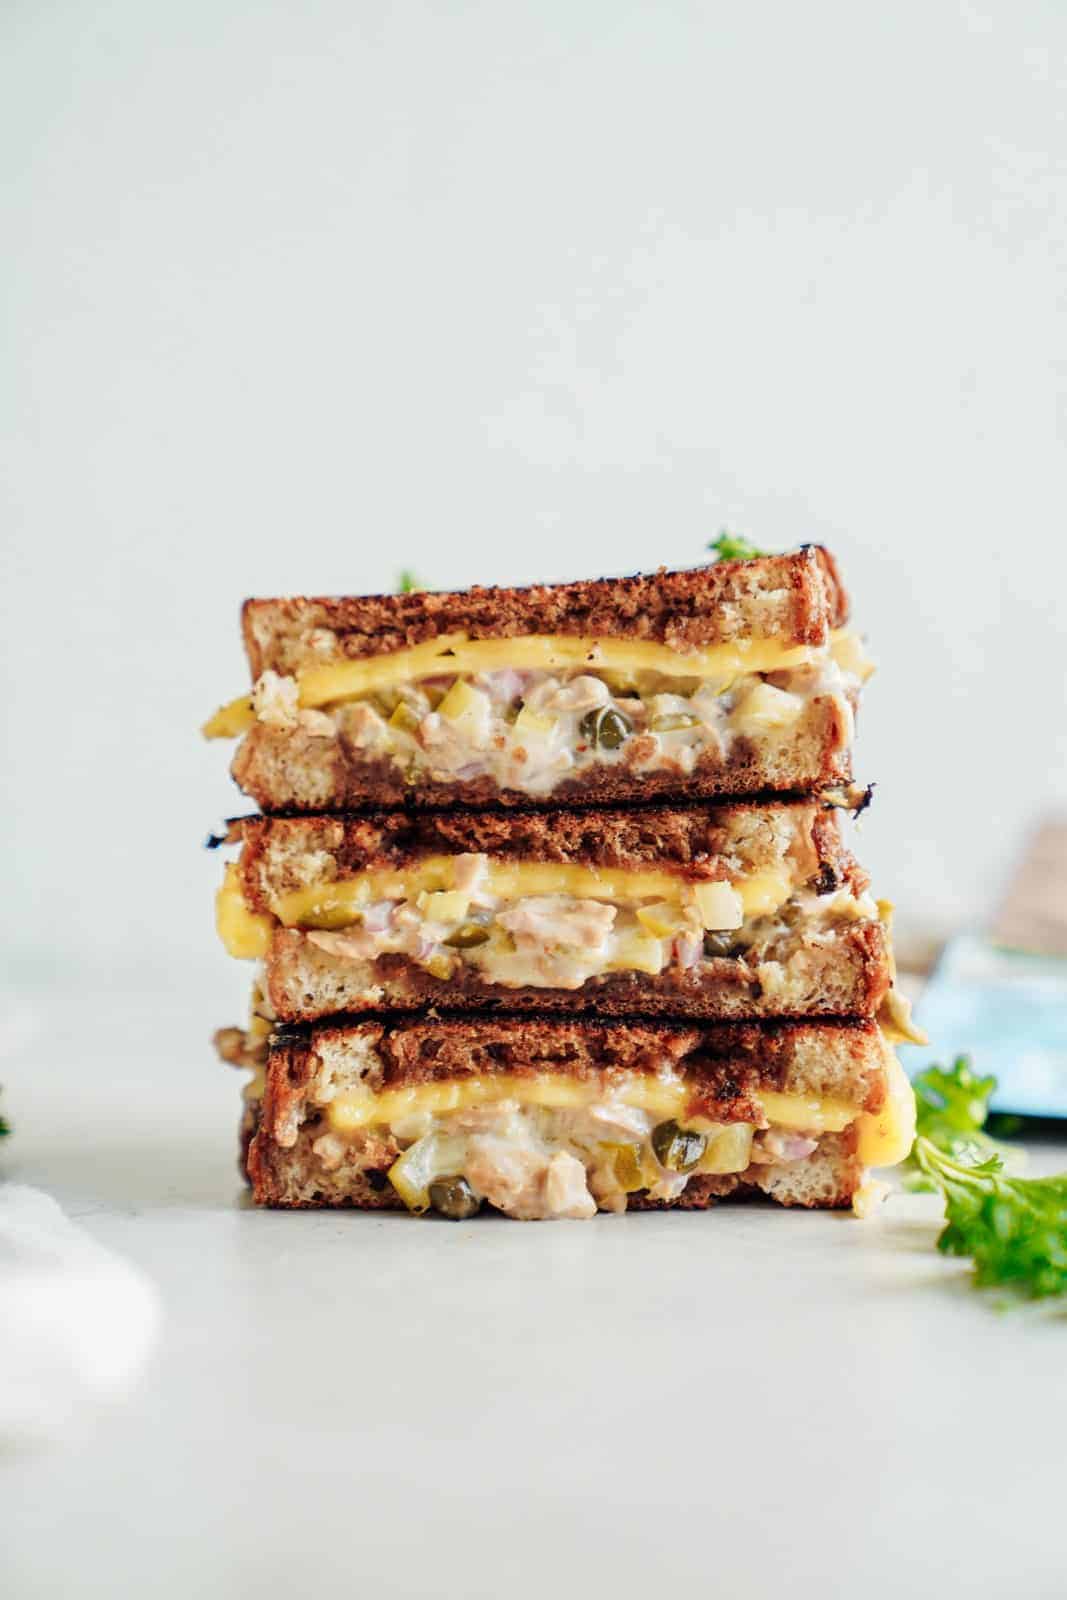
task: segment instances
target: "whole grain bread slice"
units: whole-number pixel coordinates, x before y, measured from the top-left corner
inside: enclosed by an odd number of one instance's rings
[[[271,1041],[264,1096],[248,1152],[248,1171],[257,1203],[282,1206],[351,1205],[365,1208],[396,1205],[383,1169],[367,1171],[367,1150],[361,1148],[359,1172],[343,1164],[328,1172],[316,1158],[314,1145],[326,1128],[325,1110],[333,1096],[361,1086],[375,1090],[449,1079],[554,1073],[609,1082],[627,1073],[681,1072],[692,1083],[695,1110],[722,1122],[759,1120],[759,1093],[768,1091],[826,1097],[875,1113],[887,1100],[886,1048],[879,1029],[871,1022],[686,1025],[648,1022],[468,1016],[461,1019],[408,1022],[385,1018],[278,1032]],[[833,1205],[848,1203],[861,1178],[853,1129],[821,1138],[809,1169],[800,1161],[785,1169],[755,1169],[724,1179],[701,1179],[690,1185],[683,1206],[700,1206],[731,1193],[763,1192],[784,1204]],[[382,1169],[396,1152],[382,1139]]]
[[[788,802],[750,802],[680,806],[654,805],[630,809],[485,812],[373,812],[362,815],[261,816],[238,820],[231,836],[243,840],[240,867],[246,902],[255,911],[269,910],[283,895],[379,868],[403,868],[428,855],[486,854],[493,860],[561,863],[612,869],[665,871],[691,881],[723,880],[783,869],[799,884],[815,882],[823,893],[847,883],[858,894],[868,881],[843,842],[837,815],[811,799]]]
[[[332,661],[392,653],[447,633],[460,632],[475,640],[538,634],[631,638],[661,642],[682,651],[751,636],[780,639],[785,643],[819,645],[848,618],[848,601],[831,554],[820,546],[808,545],[794,552],[742,561],[723,561],[690,570],[517,588],[477,587],[462,591],[349,597],[299,597],[246,600],[242,613],[243,634],[253,679],[269,668],[285,675]]]

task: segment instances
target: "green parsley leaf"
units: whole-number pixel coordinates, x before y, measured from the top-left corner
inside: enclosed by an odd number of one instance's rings
[[[992,1076],[981,1078],[973,1074],[971,1057],[960,1055],[948,1070],[935,1063],[914,1077],[912,1085],[916,1096],[917,1133],[949,1154],[955,1154],[983,1143],[993,1144],[983,1131],[989,1111],[989,1102],[998,1081]]]
[[[717,560],[749,560],[768,553],[757,548],[744,538],[733,535],[727,530],[723,530],[717,539],[709,543],[708,549],[713,552]]]
[[[1067,1293],[1067,1174],[1035,1179],[1006,1175],[1001,1157],[995,1154],[978,1163],[969,1163],[941,1150],[930,1138],[919,1135],[912,1155],[921,1173],[941,1192],[945,1205],[946,1225],[938,1239],[938,1248],[945,1254],[973,1259],[975,1284],[982,1287],[1004,1283],[1032,1299]]]
[[[406,594],[424,591],[427,587],[415,573],[407,568],[398,573],[396,592],[402,594]]]

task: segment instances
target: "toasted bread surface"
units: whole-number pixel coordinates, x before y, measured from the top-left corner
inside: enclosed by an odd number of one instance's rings
[[[342,1018],[308,1028],[282,1029],[271,1038],[263,1119],[269,1131],[290,1120],[320,1082],[328,1080],[333,1090],[360,1085],[376,1090],[455,1078],[558,1073],[582,1079],[628,1072],[656,1073],[666,1070],[684,1074],[711,1099],[748,1105],[748,1096],[758,1088],[844,1100],[873,1112],[883,1103],[885,1092],[885,1048],[879,1028],[871,1020],[690,1023],[626,1019],[569,1019],[467,1013],[461,1018],[376,1016],[372,1021]]]
[[[286,674],[329,661],[392,653],[446,633],[462,632],[474,640],[539,634],[646,639],[667,644],[682,651],[748,636],[772,637],[800,644],[820,644],[847,619],[848,601],[832,557],[823,547],[808,545],[795,552],[740,561],[722,561],[692,570],[517,588],[503,587],[358,597],[302,597],[246,600],[242,614],[243,633],[253,679],[268,668]]]
[[[485,854],[493,860],[545,862],[627,870],[657,869],[697,882],[789,867],[800,883],[819,877],[825,889],[848,882],[859,893],[867,881],[843,843],[837,817],[812,800],[791,802],[706,804],[687,807],[652,806],[630,809],[485,812],[381,812],[362,815],[259,816],[242,820],[233,831],[242,838],[241,871],[246,900],[253,910],[266,910],[282,895],[378,868],[400,868],[427,855]]]

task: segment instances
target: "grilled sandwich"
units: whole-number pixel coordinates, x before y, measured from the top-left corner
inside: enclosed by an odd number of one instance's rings
[[[858,637],[846,629],[848,602],[829,554],[809,545],[792,554],[722,562],[691,571],[545,586],[347,598],[247,600],[242,630],[254,687],[216,713],[204,727],[208,737],[242,737],[232,768],[236,780],[264,811],[320,812],[401,805],[420,807],[599,804],[774,792],[808,792],[848,782],[854,707],[869,666]]]
[[[260,959],[272,1016],[288,1023],[377,1009],[504,1009],[717,1018],[876,1015],[891,988],[892,970],[886,908],[872,899],[865,876],[842,841],[837,813],[807,800],[599,811],[406,813],[248,818],[232,824],[230,838],[242,846],[218,893],[218,928],[231,955]]]
[[[349,1021],[273,1033],[248,1114],[247,1170],[258,1204],[390,1208],[462,1219],[487,1206],[524,1221],[654,1207],[704,1208],[720,1198],[759,1194],[788,1206],[839,1207],[856,1203],[869,1169],[899,1162],[911,1146],[914,1110],[910,1087],[878,1027],[870,1022],[694,1025],[468,1015],[462,1019]]]

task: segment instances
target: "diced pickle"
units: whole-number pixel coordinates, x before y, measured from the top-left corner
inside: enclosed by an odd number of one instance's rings
[[[657,1125],[652,1131],[651,1140],[657,1158],[663,1167],[679,1173],[689,1172],[699,1163],[707,1148],[707,1139],[705,1135],[694,1130],[683,1129],[675,1120],[671,1119]]]
[[[403,702],[398,702],[389,719],[389,726],[402,732],[412,734],[416,731],[420,723],[420,718],[410,706]]]
[[[487,942],[490,936],[489,929],[480,923],[468,922],[463,924],[452,933],[444,942],[448,946],[459,949],[466,949],[475,947]]]
[[[754,1131],[752,1124],[736,1123],[730,1124],[711,1134],[707,1151],[699,1164],[699,1172],[718,1175],[744,1171],[750,1163]]]
[[[465,1178],[461,1175],[438,1178],[430,1183],[428,1191],[431,1207],[442,1215],[452,1220],[464,1220],[475,1215],[479,1211],[481,1202]]]
[[[652,731],[657,733],[678,731],[696,726],[699,720],[694,714],[675,712],[654,716],[650,725]]]
[[[638,695],[640,691],[638,675],[630,669],[605,669],[600,671],[599,675],[614,696],[624,695],[629,696]]]
[[[424,964],[426,969],[431,975],[440,980],[445,980],[451,977],[455,969],[456,957],[443,950],[439,950],[434,952]]]
[[[605,1146],[614,1153],[613,1160],[614,1175],[620,1189],[625,1193],[633,1193],[639,1190],[649,1188],[656,1182],[658,1174],[646,1148],[624,1144]]]
[[[597,747],[612,750],[621,746],[632,731],[632,723],[622,712],[610,707],[599,707],[588,712],[580,721],[579,728],[582,735]]]

